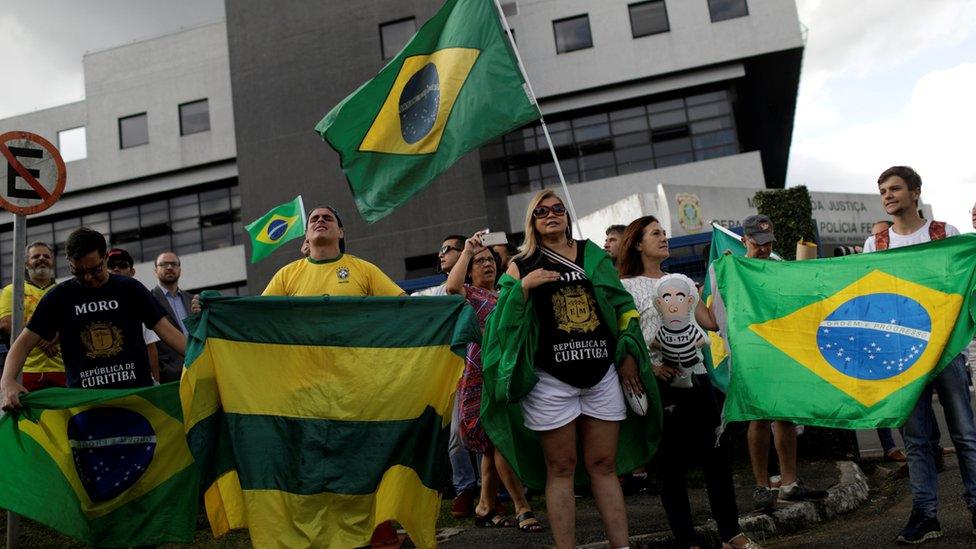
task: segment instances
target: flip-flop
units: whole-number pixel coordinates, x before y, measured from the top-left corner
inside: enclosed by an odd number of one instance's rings
[[[527,533],[540,533],[544,531],[544,527],[537,519],[532,511],[527,511],[516,516],[517,528],[522,532]]]
[[[497,528],[510,526],[510,524],[506,518],[498,513],[494,510],[490,510],[489,513],[483,516],[476,514],[474,516],[474,523],[476,527],[483,528]]]

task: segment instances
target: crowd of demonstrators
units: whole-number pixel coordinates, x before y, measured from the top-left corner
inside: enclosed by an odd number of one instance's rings
[[[649,350],[663,405],[663,435],[656,457],[661,484],[661,500],[677,545],[681,547],[699,546],[702,542],[695,532],[687,485],[688,463],[700,463],[703,469],[710,508],[725,546],[736,548],[759,548],[757,544],[745,536],[739,527],[731,465],[725,446],[718,444],[716,433],[721,423],[719,404],[700,353],[692,343],[695,337],[672,339],[692,352],[674,354],[662,351],[662,342],[655,336],[661,331],[694,315],[702,327],[714,330],[718,328],[710,314],[697,297],[693,284],[672,292],[661,284],[666,275],[661,264],[670,256],[666,232],[654,216],[644,216],[632,222],[624,231],[617,263],[624,287],[633,295],[640,317],[641,327]],[[660,294],[662,312],[654,306]],[[668,342],[667,351],[677,348]],[[685,322],[686,327],[695,328],[694,324]]]
[[[44,242],[36,241],[26,247],[23,310],[25,323],[29,321],[42,298],[56,286],[54,265],[55,259],[52,248]],[[41,340],[29,353],[24,365],[22,380],[23,385],[29,392],[50,387],[66,387],[65,369],[56,335],[50,340]],[[12,333],[13,285],[11,284],[3,288],[0,298],[0,329],[11,342],[17,334]]]
[[[131,256],[126,250],[119,248],[113,248],[107,251],[106,262],[108,270],[111,274],[132,278],[135,276],[134,262]],[[142,328],[143,338],[145,344],[152,377],[155,383],[159,383],[160,379],[160,371],[157,345],[160,341],[159,336],[143,324]]]
[[[20,408],[20,395],[28,391],[17,379],[31,350],[43,341],[51,341],[57,336],[62,352],[67,386],[71,388],[96,389],[145,387],[153,384],[146,347],[142,332],[143,324],[151,326],[158,336],[170,346],[183,352],[185,341],[183,334],[169,323],[147,289],[134,279],[109,273],[107,266],[107,246],[103,235],[89,228],[79,228],[70,234],[66,243],[67,258],[72,277],[52,288],[38,304],[25,328],[15,339],[8,354],[0,386],[3,410]]]
[[[898,536],[899,542],[918,543],[943,536],[937,516],[938,508],[938,493],[937,460],[941,458],[943,451],[934,435],[935,422],[932,410],[932,392],[936,392],[944,411],[949,433],[957,454],[964,487],[963,499],[973,515],[973,525],[976,529],[976,420],[974,420],[969,385],[970,379],[964,355],[959,354],[934,379],[927,384],[903,428],[912,498],[912,511],[907,524]],[[868,238],[864,246],[864,252],[880,251],[933,241],[960,234],[957,228],[943,222],[923,219],[919,214],[918,207],[922,183],[921,177],[910,167],[894,166],[884,171],[878,178],[878,186],[883,207],[892,218],[892,225]]]
[[[503,456],[493,445],[480,421],[483,375],[480,343],[470,343],[467,350],[464,370],[457,392],[456,403],[458,428],[465,447],[481,456],[481,487],[479,500],[474,512],[475,524],[482,527],[515,526],[523,532],[534,533],[543,531],[541,523],[537,520],[526,497],[524,486]],[[489,314],[493,311],[497,302],[496,280],[501,267],[501,259],[495,251],[481,243],[482,231],[465,240],[463,248],[449,274],[446,284],[447,294],[462,295],[475,310],[482,332]],[[503,484],[511,498],[516,515],[514,523],[510,523],[499,508],[498,495],[499,481]]]
[[[603,246],[603,248],[610,257],[615,266],[619,266],[619,258],[618,254],[626,227],[625,225],[615,224],[608,227],[605,232],[605,240]]]

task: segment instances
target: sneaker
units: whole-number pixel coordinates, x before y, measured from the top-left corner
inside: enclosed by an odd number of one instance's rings
[[[788,501],[819,500],[825,499],[828,495],[827,491],[808,488],[798,479],[791,488],[781,487],[779,496],[781,500]]]
[[[453,500],[451,512],[452,516],[456,518],[466,518],[472,516],[474,512],[474,493],[470,491],[462,491]]]
[[[933,517],[926,517],[922,511],[913,508],[908,523],[897,538],[897,542],[908,544],[919,544],[928,540],[940,538],[943,534],[937,518]]]
[[[775,505],[777,498],[777,491],[761,486],[756,486],[753,496],[754,511],[761,512],[769,512]]]

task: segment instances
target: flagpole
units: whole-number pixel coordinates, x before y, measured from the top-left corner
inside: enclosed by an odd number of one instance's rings
[[[540,106],[533,90],[510,28],[499,0],[494,0],[494,3],[501,19],[506,33],[508,37],[530,96],[532,100],[536,105],[539,110],[541,126],[559,178],[572,219],[578,221],[574,225],[574,231],[577,237],[583,238],[579,224],[579,219],[576,213],[563,172],[552,141]]]

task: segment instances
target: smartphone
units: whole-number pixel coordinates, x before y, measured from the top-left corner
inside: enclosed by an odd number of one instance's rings
[[[482,244],[487,247],[504,244],[508,244],[507,236],[505,232],[489,232],[482,235],[481,238]]]

